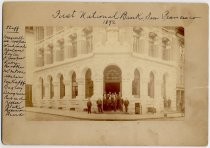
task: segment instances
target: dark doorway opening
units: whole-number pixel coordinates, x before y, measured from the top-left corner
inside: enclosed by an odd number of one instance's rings
[[[114,83],[106,83],[105,86],[105,92],[109,93],[112,92],[110,93],[115,93],[119,94],[120,90],[120,83],[118,82]]]

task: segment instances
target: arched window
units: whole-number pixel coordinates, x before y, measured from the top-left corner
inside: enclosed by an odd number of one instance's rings
[[[78,94],[78,83],[76,81],[76,74],[77,73],[73,72],[72,77],[72,98],[76,98],[76,97]]]
[[[88,69],[85,75],[85,98],[88,98],[92,96],[93,94],[93,81],[91,79],[91,71],[92,70]]]
[[[138,70],[136,69],[134,73],[134,80],[132,82],[132,95],[134,95],[134,97],[138,97],[136,98],[140,97],[140,74]]]
[[[155,33],[151,32],[149,34],[149,56],[153,57],[157,57],[156,56],[157,53],[155,52],[157,52],[156,49],[155,43],[156,37],[157,35]]]
[[[170,56],[169,45],[169,39],[165,37],[162,39],[162,59],[165,60],[169,60]]]
[[[65,95],[65,89],[64,78],[62,74],[60,77],[60,98],[62,99]]]
[[[154,88],[155,90],[154,85],[154,76],[153,72],[150,72],[150,80],[148,84],[148,95],[150,98],[154,98]]]

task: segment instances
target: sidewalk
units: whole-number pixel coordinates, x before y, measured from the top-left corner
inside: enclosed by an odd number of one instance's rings
[[[70,117],[78,119],[87,120],[105,121],[107,120],[111,121],[118,120],[122,121],[137,120],[155,119],[160,119],[165,118],[163,113],[150,114],[138,115],[140,114],[135,114],[117,113],[101,113],[103,114],[95,113],[89,114],[86,112],[81,112],[66,110],[53,109],[43,108],[30,107],[26,107],[26,111],[29,112],[34,112],[48,114],[63,116]],[[173,118],[182,117],[182,114],[180,113],[171,113],[166,117],[171,118],[169,117]]]

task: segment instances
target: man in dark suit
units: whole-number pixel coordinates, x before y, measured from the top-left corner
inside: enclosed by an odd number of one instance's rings
[[[101,113],[102,113],[102,100],[100,99],[97,100],[98,112]]]
[[[120,98],[120,111],[123,112],[123,106],[124,102],[123,98]]]
[[[124,102],[125,110],[127,114],[129,102],[126,97],[126,100]]]
[[[90,100],[88,100],[87,105],[88,111],[88,115],[90,113],[91,115],[91,110],[92,104]]]

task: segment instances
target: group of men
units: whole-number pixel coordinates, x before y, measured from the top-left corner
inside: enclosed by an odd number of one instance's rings
[[[123,100],[117,93],[113,93],[109,92],[107,95],[106,92],[103,96],[103,110],[106,111],[110,111],[114,110],[114,111],[118,110],[123,111]]]
[[[103,96],[103,101],[100,99],[98,99],[96,103],[97,103],[98,111],[99,113],[103,113],[103,111],[112,111],[121,110],[119,111],[123,112],[123,104],[125,108],[125,112],[128,112],[128,108],[129,102],[127,99],[123,100],[117,93],[113,93],[109,92],[107,95],[106,92]],[[90,100],[87,103],[88,113],[91,113],[91,108],[92,104]]]

